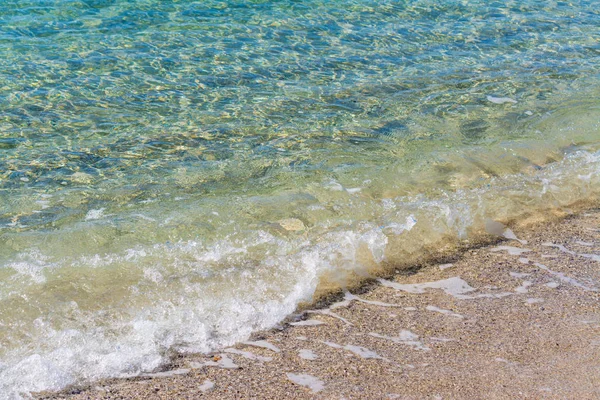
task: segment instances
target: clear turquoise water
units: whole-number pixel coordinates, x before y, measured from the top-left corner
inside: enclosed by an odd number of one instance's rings
[[[583,200],[597,199],[600,189],[600,13],[594,1],[297,1],[39,1],[2,1],[0,7],[0,391],[10,398],[33,390],[58,389],[71,383],[152,370],[165,361],[169,351],[207,351],[245,338],[251,331],[275,325],[301,301],[309,300],[322,279],[343,285],[353,275],[365,276],[382,266],[391,266],[442,240],[472,238],[487,218],[506,220]]]

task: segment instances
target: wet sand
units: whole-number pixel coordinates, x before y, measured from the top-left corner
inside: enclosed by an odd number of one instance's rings
[[[326,308],[303,311],[272,331],[257,333],[251,343],[241,344],[210,355],[176,355],[164,371],[135,378],[106,380],[83,387],[72,387],[58,394],[39,394],[41,399],[413,399],[600,399],[600,210],[593,210],[552,223],[541,224],[532,229],[514,231],[519,240],[508,240],[468,251],[449,264],[432,264],[412,274],[400,273],[386,280],[366,284],[352,294],[341,294]]]

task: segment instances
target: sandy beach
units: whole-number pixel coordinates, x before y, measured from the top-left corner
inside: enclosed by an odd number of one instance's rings
[[[514,231],[516,238],[469,250],[450,262],[429,265],[411,273],[399,271],[395,276],[367,283],[357,290],[339,294],[323,308],[308,309],[298,313],[276,329],[255,334],[249,341],[210,355],[176,355],[163,371],[133,378],[107,380],[84,387],[71,387],[58,394],[38,394],[38,399],[285,399],[600,399],[600,312],[598,305],[600,290],[600,210],[595,209],[551,223],[538,224],[532,229]]]

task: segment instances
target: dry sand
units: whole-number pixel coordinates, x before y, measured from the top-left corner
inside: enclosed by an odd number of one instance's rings
[[[540,225],[534,230],[514,232],[527,244],[512,240],[468,251],[450,265],[431,265],[411,275],[398,274],[383,284],[368,284],[344,302],[316,312],[305,312],[295,317],[299,324],[255,335],[253,345],[241,344],[211,355],[178,355],[162,373],[129,379],[116,379],[93,383],[88,387],[73,387],[61,393],[38,395],[44,399],[251,399],[586,399],[600,399],[600,211],[594,210],[556,223]],[[389,282],[404,284],[431,282],[442,289],[407,286],[393,288]]]

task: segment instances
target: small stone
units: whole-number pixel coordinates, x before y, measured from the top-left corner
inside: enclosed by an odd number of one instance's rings
[[[487,95],[487,100],[495,104],[513,103],[517,103],[517,101],[511,98],[505,97],[497,97]]]
[[[76,172],[70,176],[70,180],[73,182],[83,184],[88,184],[92,182],[93,180],[93,176],[89,174],[81,172]]]
[[[296,218],[287,218],[285,219],[279,220],[278,223],[281,227],[288,231],[298,231],[305,230],[306,228],[303,222],[300,220]]]

